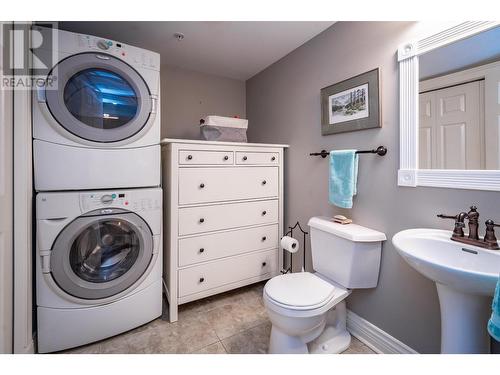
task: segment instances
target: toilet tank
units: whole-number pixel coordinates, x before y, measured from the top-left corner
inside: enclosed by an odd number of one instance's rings
[[[332,218],[322,217],[314,217],[309,220],[313,268],[318,273],[346,288],[352,289],[357,288],[371,288],[377,286],[380,266],[382,240],[386,240],[385,234],[356,224],[348,224],[344,225],[333,222]]]

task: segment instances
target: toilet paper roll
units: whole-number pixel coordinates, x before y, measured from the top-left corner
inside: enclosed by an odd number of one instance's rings
[[[283,236],[280,242],[282,249],[283,249],[291,253],[293,253],[297,252],[299,248],[299,244],[297,240],[295,238],[288,236]]]

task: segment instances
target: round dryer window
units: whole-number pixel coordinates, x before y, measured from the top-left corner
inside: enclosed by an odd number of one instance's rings
[[[106,143],[123,141],[133,136],[142,130],[148,123],[152,109],[152,101],[150,92],[145,82],[138,72],[125,62],[111,55],[96,53],[81,53],[67,58],[58,63],[50,73],[48,78],[57,80],[57,90],[45,90],[47,108],[60,126],[80,138],[96,142]]]
[[[65,227],[56,240],[53,247],[50,260],[52,276],[60,288],[70,295],[85,299],[99,299],[113,296],[129,288],[146,272],[153,256],[153,245],[152,234],[148,226],[143,219],[133,213],[129,212],[97,216],[101,211],[77,218]]]

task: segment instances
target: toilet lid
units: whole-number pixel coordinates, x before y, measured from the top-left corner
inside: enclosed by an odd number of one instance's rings
[[[303,308],[309,306],[316,306],[321,305],[329,301],[332,297],[335,290],[334,286],[311,273],[307,272],[300,272],[281,275],[273,278],[266,283],[265,290],[266,294],[273,300],[281,304],[299,308]]]

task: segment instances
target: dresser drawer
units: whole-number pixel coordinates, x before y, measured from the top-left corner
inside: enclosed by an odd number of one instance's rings
[[[211,151],[189,150],[179,150],[179,165],[234,165],[234,155],[233,151]]]
[[[279,161],[279,154],[272,152],[236,152],[236,164],[243,165],[256,165],[263,164],[278,165]]]
[[[216,167],[211,168],[207,167],[201,168],[183,168],[179,170],[179,204],[190,204],[237,200],[259,198],[265,198],[278,197],[278,167],[251,167],[247,168],[237,167],[230,167],[226,168]]]
[[[271,225],[254,228],[236,230],[220,233],[211,234],[181,239],[179,240],[178,255],[179,268],[198,263],[217,259],[255,251],[278,247],[278,224]]]
[[[262,201],[238,203],[208,206],[179,208],[179,236],[219,230],[228,229],[251,225],[269,224],[278,222],[278,199]]]
[[[178,287],[179,297],[181,297],[200,292],[250,278],[268,274],[273,275],[277,273],[278,255],[277,249],[247,254],[208,263],[179,270],[178,275]]]

